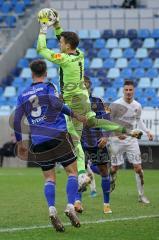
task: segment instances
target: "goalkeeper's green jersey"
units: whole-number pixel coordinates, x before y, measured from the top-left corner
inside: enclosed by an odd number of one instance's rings
[[[77,93],[76,94],[81,92],[85,89],[84,82],[84,54],[81,50],[77,49],[76,54],[56,53],[52,50],[48,49],[46,43],[46,35],[44,34],[39,34],[37,46],[37,52],[45,58],[54,63],[60,65],[60,83],[61,91],[65,97],[69,96],[75,93]],[[63,32],[62,28],[57,29],[59,30],[55,30],[55,33],[57,37]]]

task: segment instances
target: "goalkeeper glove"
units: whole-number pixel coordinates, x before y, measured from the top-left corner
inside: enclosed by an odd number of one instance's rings
[[[54,12],[52,10],[48,8],[43,8],[45,9],[40,10],[38,14],[38,21],[40,24],[40,33],[42,33],[46,34],[47,32],[48,27],[49,27],[55,24],[56,20],[56,16]]]
[[[56,20],[54,24],[53,25],[55,29],[59,27],[60,27],[60,18],[59,14],[56,9],[51,8],[51,10],[56,17]]]

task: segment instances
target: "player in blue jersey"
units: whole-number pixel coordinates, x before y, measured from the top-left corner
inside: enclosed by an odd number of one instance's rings
[[[101,175],[101,185],[103,193],[104,206],[103,210],[105,214],[110,213],[112,213],[109,202],[110,186],[110,178],[107,164],[109,160],[109,157],[108,152],[106,146],[108,135],[109,137],[108,133],[103,130],[99,128],[91,128],[85,127],[82,134],[82,139],[81,141],[83,149],[85,154],[86,162],[91,161],[92,165],[91,166],[92,170]],[[85,76],[84,78],[86,87],[87,87],[89,94],[89,98],[91,103],[91,107],[92,109],[96,114],[96,118],[101,119],[105,119],[109,120],[110,118],[109,110],[108,106],[105,106],[101,98],[92,96],[91,91],[91,83],[89,78]],[[81,202],[82,198],[82,193],[78,193],[76,197],[75,208],[76,211],[82,213],[83,209]]]
[[[20,94],[14,116],[14,129],[16,138],[18,142],[18,155],[24,158],[28,157],[32,161],[36,162],[42,169],[45,181],[44,191],[49,210],[49,214],[53,227],[58,231],[64,231],[64,227],[57,215],[57,211],[55,207],[55,185],[56,187],[55,178],[55,163],[60,162],[64,168],[68,176],[66,189],[67,195],[67,206],[65,212],[66,215],[70,220],[73,226],[79,227],[80,223],[75,211],[74,208],[75,197],[78,189],[77,172],[77,167],[76,158],[71,141],[71,139],[67,131],[66,123],[64,114],[71,116],[82,122],[85,122],[85,117],[78,115],[60,101],[56,95],[54,86],[50,83],[44,82],[47,75],[46,63],[42,60],[35,60],[30,65],[33,81],[32,85]],[[32,145],[26,149],[26,147],[22,140],[22,130],[21,123],[24,116],[26,117],[29,124]]]

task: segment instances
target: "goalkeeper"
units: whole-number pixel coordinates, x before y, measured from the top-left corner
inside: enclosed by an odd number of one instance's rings
[[[60,81],[61,93],[62,93],[64,102],[74,111],[78,113],[86,116],[88,120],[87,123],[88,127],[93,127],[102,128],[107,131],[116,131],[122,133],[126,132],[125,128],[117,124],[104,119],[96,119],[95,114],[91,109],[88,92],[84,84],[84,53],[77,48],[79,43],[79,39],[76,33],[72,32],[64,32],[60,25],[59,16],[56,10],[52,9],[42,9],[38,15],[38,19],[40,23],[40,32],[38,37],[37,48],[37,52],[41,55],[46,59],[60,66]],[[90,178],[86,175],[85,166],[85,158],[80,141],[83,128],[83,124],[75,120],[67,119],[68,129],[69,133],[71,134],[76,151],[77,157],[78,178],[79,186],[79,191],[82,191],[90,182]],[[61,53],[56,53],[52,50],[48,49],[46,45],[46,36],[47,30],[52,24],[56,35],[59,41],[60,49]]]

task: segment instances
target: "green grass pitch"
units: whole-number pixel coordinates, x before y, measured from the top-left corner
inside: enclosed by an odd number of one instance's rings
[[[48,217],[48,212],[43,193],[43,177],[40,169],[2,169],[0,171],[0,240],[57,240],[95,240],[100,239],[107,240],[159,240],[159,170],[149,170],[145,171],[145,193],[152,203],[149,205],[143,205],[137,201],[137,194],[134,174],[132,170],[123,170],[119,171],[117,181],[117,186],[115,190],[111,195],[111,206],[113,213],[110,215],[103,215],[103,204],[100,183],[100,176],[96,177],[98,196],[91,199],[89,189],[83,196],[83,203],[85,211],[80,217],[82,227],[78,229],[73,228],[68,222],[68,220],[63,214],[66,202],[65,188],[66,182],[66,175],[63,170],[57,170],[57,188],[56,205],[61,219],[66,225],[64,233],[58,233],[50,227],[50,223]]]

